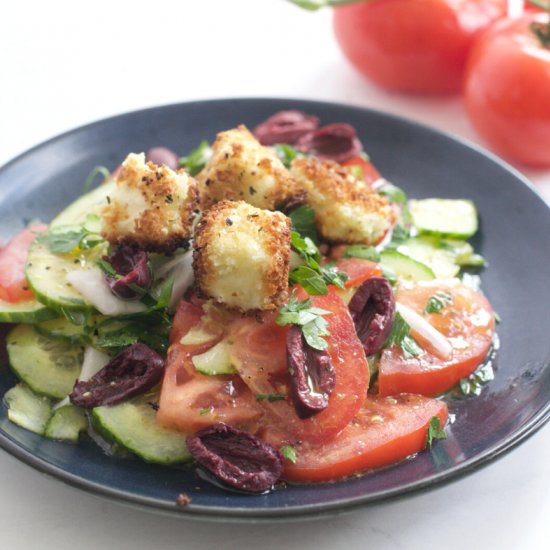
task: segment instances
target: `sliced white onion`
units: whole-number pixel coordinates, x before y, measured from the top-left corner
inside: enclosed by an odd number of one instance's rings
[[[93,377],[98,372],[110,362],[111,358],[106,354],[97,350],[91,346],[87,346],[85,350],[83,363],[79,377],[79,381],[86,381]]]
[[[187,290],[194,282],[193,261],[192,249],[177,256],[158,269],[156,273],[156,278],[165,280],[173,276],[174,278],[170,305],[170,309],[174,309]]]
[[[427,320],[410,308],[400,303],[396,303],[396,309],[413,330],[432,344],[433,348],[437,351],[441,358],[446,359],[451,356],[453,349],[451,344],[447,338],[431,325]]]
[[[72,271],[67,274],[67,278],[74,288],[78,291],[101,313],[105,315],[121,315],[141,312],[145,310],[146,306],[139,301],[128,301],[120,299],[113,294],[104,279],[103,273],[99,269],[94,268],[87,270],[78,270]]]

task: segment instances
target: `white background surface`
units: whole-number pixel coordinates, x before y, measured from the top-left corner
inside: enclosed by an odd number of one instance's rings
[[[342,58],[332,36],[330,12],[305,13],[281,0],[205,0],[155,1],[35,2],[22,1],[5,3],[1,9],[0,56],[0,164],[41,141],[76,126],[125,111],[194,99],[246,96],[294,97],[336,101],[379,109],[412,118],[448,132],[479,142],[465,117],[459,98],[427,98],[390,95],[366,83]],[[136,511],[86,494],[44,477],[0,450],[0,548],[58,550],[71,549],[211,549],[263,548],[370,549],[544,549],[550,548],[550,429],[546,427],[517,449],[473,475],[424,494],[359,511],[333,520],[258,526],[207,524]],[[550,171],[524,171],[546,197],[550,200]]]

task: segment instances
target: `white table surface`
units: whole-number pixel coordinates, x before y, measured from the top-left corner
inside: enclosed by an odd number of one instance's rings
[[[405,116],[481,144],[466,118],[459,97],[432,98],[391,95],[365,82],[343,59],[332,36],[330,12],[305,13],[281,0],[204,0],[156,1],[34,2],[21,0],[4,4],[1,11],[0,54],[0,165],[41,141],[79,125],[125,111],[195,99],[244,96],[291,97],[334,101],[375,108]],[[167,549],[308,548],[391,549],[472,548],[548,550],[550,546],[550,429],[548,425],[514,451],[472,475],[428,492],[320,522],[251,526],[201,523],[138,511],[86,494],[40,474],[0,450],[0,548],[57,550],[70,549]],[[550,201],[550,171],[525,170],[519,167]]]

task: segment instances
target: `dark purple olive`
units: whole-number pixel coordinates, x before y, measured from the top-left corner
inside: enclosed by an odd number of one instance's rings
[[[77,381],[69,397],[72,404],[85,408],[91,408],[104,405],[115,405],[135,395],[145,392],[160,382],[164,369],[164,360],[160,355],[144,344],[138,342],[130,346],[116,356],[102,369],[87,381]]]
[[[382,347],[390,334],[395,317],[396,309],[394,294],[390,284],[384,277],[374,277],[367,280],[359,287],[348,306],[352,318],[354,322],[357,334],[362,343],[367,356],[377,353]]]
[[[362,152],[363,147],[357,136],[355,129],[349,124],[341,123],[337,123],[321,127],[315,131],[302,136],[296,144],[298,148],[305,152],[316,156],[324,160],[331,160],[339,163],[343,163]]]
[[[158,166],[165,165],[173,170],[177,170],[179,166],[178,157],[176,153],[169,149],[164,147],[155,147],[148,150],[146,154],[146,160],[152,162]]]
[[[101,258],[106,262],[110,264],[119,277],[105,275],[105,281],[115,295],[123,299],[134,299],[139,297],[141,293],[136,288],[146,291],[150,288],[152,281],[152,275],[147,254],[141,250],[131,246],[124,245],[119,247],[110,255]]]
[[[335,370],[328,352],[317,350],[308,345],[303,336],[301,328],[295,325],[288,330],[286,343],[288,364],[290,376],[291,393],[296,411],[300,418],[307,418],[324,410],[328,405],[328,401],[335,385]]]
[[[188,449],[196,461],[219,480],[232,487],[242,490],[257,493],[262,493],[272,488],[274,484],[281,476],[283,468],[283,459],[280,453],[274,448],[253,435],[233,428],[223,423],[219,423],[200,430],[193,436],[188,436],[186,440]]]
[[[253,132],[257,139],[264,145],[272,145],[278,143],[285,143],[290,145],[294,145],[300,137],[317,129],[319,125],[319,119],[314,116],[308,115],[300,111],[291,110],[289,111],[281,111],[273,115],[256,127]]]

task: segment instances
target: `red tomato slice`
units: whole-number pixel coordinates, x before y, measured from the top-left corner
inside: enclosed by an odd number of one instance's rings
[[[494,333],[494,316],[490,305],[484,296],[460,283],[430,281],[402,287],[398,290],[397,300],[425,317],[430,324],[447,337],[453,348],[452,356],[445,361],[430,352],[430,344],[413,335],[426,350],[426,354],[416,357],[405,357],[401,349],[394,346],[383,351],[380,362],[378,382],[380,395],[395,395],[406,392],[432,396],[448,390],[462,378],[468,376],[486,357],[491,345]],[[423,313],[429,299],[438,291],[449,293],[452,297],[452,303],[443,308],[439,314],[434,313],[428,314]]]
[[[277,401],[262,400],[260,404],[265,408],[271,423],[283,430],[289,440],[328,441],[334,438],[352,419],[362,405],[368,388],[369,372],[362,345],[357,337],[353,323],[346,306],[338,295],[334,287],[330,287],[329,295],[312,297],[314,306],[332,312],[325,317],[329,325],[328,350],[336,371],[336,383],[327,408],[309,419],[300,419],[296,413],[290,397]],[[286,353],[286,329],[275,325],[275,314],[261,323],[252,318],[247,318],[236,321],[230,330],[230,338],[234,341],[233,352],[233,362],[242,378],[254,394],[271,394],[290,395]],[[307,296],[300,289],[299,298],[303,299]]]
[[[198,373],[192,362],[192,357],[205,352],[220,340],[220,336],[205,344],[197,345],[184,345],[180,343],[181,338],[192,328],[198,325],[203,315],[203,309],[182,300],[178,307],[171,332],[171,345],[168,353],[167,364],[162,385],[157,420],[161,425],[190,433],[217,422],[221,422],[242,427],[260,417],[263,411],[247,387],[237,375],[221,375],[209,376]]]
[[[344,166],[353,167],[358,167],[361,172],[361,177],[367,184],[371,184],[381,179],[381,175],[373,164],[369,161],[365,159],[360,156],[356,156],[343,163]]]
[[[283,478],[290,481],[305,482],[323,482],[337,480],[350,475],[398,462],[413,454],[421,451],[425,448],[427,431],[431,417],[438,416],[442,427],[446,423],[448,415],[446,403],[417,395],[403,394],[395,397],[387,397],[369,396],[364,405],[352,421],[334,441],[324,444],[301,443],[294,446],[297,458],[296,465],[286,459]]]
[[[358,286],[366,280],[373,277],[380,276],[383,274],[382,268],[374,262],[358,258],[350,257],[352,258],[343,258],[337,261],[336,266],[339,271],[342,271],[348,275],[348,278],[345,284],[345,288],[349,288]]]
[[[27,280],[25,276],[25,267],[29,246],[39,233],[43,233],[47,230],[47,226],[42,224],[38,224],[27,228],[14,237],[5,247],[0,250],[0,299],[9,302],[14,303],[33,299],[33,295],[28,286]]]

